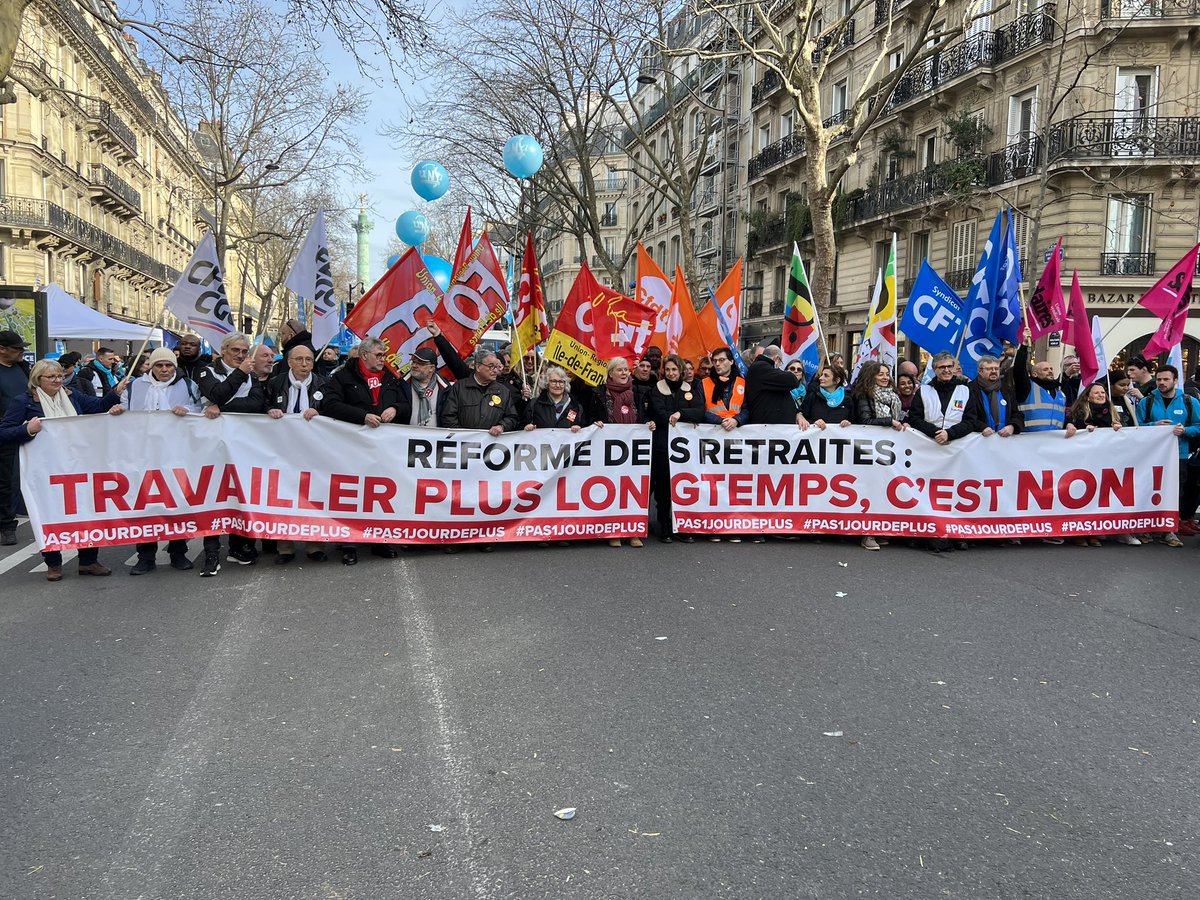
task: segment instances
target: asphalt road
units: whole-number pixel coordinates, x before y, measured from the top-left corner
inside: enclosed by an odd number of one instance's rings
[[[565,548],[407,554],[394,563],[363,556],[360,565],[227,566],[215,580],[162,568],[146,577],[79,578],[71,561],[64,582],[47,584],[26,547],[0,558],[0,898],[312,898],[1025,898],[1196,898],[1200,892],[1200,602],[1196,592],[1197,547],[1000,547],[940,556],[894,546],[869,554],[853,543],[826,542]],[[131,550],[112,548],[100,559],[122,570]],[[561,807],[578,808],[573,821],[554,818]]]

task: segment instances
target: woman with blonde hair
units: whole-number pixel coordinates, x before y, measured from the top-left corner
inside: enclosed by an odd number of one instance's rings
[[[28,382],[28,392],[14,398],[0,423],[0,445],[17,446],[32,441],[44,428],[43,420],[107,412],[113,415],[121,414],[120,396],[130,382],[127,377],[101,398],[64,387],[65,373],[57,361],[44,359],[33,365]],[[78,549],[80,575],[108,576],[112,570],[98,562],[98,547]],[[47,581],[62,581],[62,554],[58,551],[42,552],[47,568]]]

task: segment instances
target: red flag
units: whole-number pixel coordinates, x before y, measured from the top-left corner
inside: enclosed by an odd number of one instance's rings
[[[606,363],[595,351],[593,298],[617,293],[598,284],[584,261],[557,317],[545,350],[545,361],[558,365],[592,385],[602,384],[607,375]]]
[[[639,241],[637,269],[635,284],[635,295],[639,302],[652,306],[659,313],[655,332],[650,345],[658,347],[665,352],[667,347],[666,333],[671,301],[672,287],[671,282]]]
[[[1060,237],[1042,274],[1038,284],[1028,304],[1028,321],[1031,339],[1035,341],[1045,334],[1062,330],[1067,314],[1061,284],[1061,254],[1062,238]]]
[[[1099,372],[1099,366],[1093,332],[1085,311],[1083,296],[1076,268],[1073,272],[1069,317],[1070,325],[1070,335],[1064,330],[1063,341],[1073,346],[1080,362],[1081,372],[1081,390],[1086,392],[1087,387],[1094,381]]]
[[[515,342],[523,353],[543,343],[549,336],[543,292],[535,253],[532,231],[528,235],[514,315]]]
[[[433,318],[442,330],[445,336],[464,358],[471,352],[487,330],[502,316],[510,303],[503,271],[496,257],[488,235],[484,233],[457,274]]]
[[[654,336],[658,315],[655,307],[596,284],[596,289],[592,294],[593,345],[597,356],[606,361],[618,357],[624,358],[633,366],[642,357]]]
[[[472,237],[471,218],[471,207],[468,207],[452,263],[452,274],[456,277],[460,271],[466,264],[471,252]]]
[[[422,343],[430,339],[430,334],[424,326],[438,307],[442,294],[422,260],[418,248],[411,248],[362,297],[345,319],[344,325],[361,338],[374,337],[384,340],[389,349],[388,364],[396,373],[408,368],[411,355]]]
[[[1149,358],[1170,350],[1181,341],[1185,330],[1190,303],[1192,284],[1200,248],[1200,243],[1194,247],[1137,302],[1163,319],[1161,324],[1144,349],[1143,355]]]
[[[732,347],[737,348],[740,338],[741,296],[742,292],[743,268],[743,261],[740,257],[731,270],[715,291],[715,297],[720,311],[723,315],[728,326],[732,337]],[[721,347],[729,343],[722,337]]]
[[[1069,305],[1062,327],[1062,341],[1077,348],[1084,343],[1090,343],[1091,339],[1090,326],[1076,270],[1074,270]]]
[[[677,266],[677,270],[671,296],[670,313],[667,325],[667,353],[674,353],[694,363],[708,353],[700,325],[681,267]]]

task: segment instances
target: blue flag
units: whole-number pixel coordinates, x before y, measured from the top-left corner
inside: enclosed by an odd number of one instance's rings
[[[907,338],[932,355],[944,351],[953,353],[957,351],[962,331],[964,316],[964,302],[925,260],[912,287],[908,301],[898,327]]]
[[[729,325],[716,298],[714,291],[710,284],[708,289],[713,307],[716,312],[716,319],[722,338],[733,353],[734,364],[743,378],[747,376],[748,369],[741,355],[737,350]]]
[[[1015,212],[1009,209],[1008,220],[1000,263],[1000,278],[998,291],[991,312],[990,334],[997,341],[1015,344],[1019,343],[1023,322],[1022,310],[1019,293],[1019,285],[1023,280],[1015,237]]]
[[[974,379],[977,373],[978,359],[985,355],[1000,355],[1004,347],[992,336],[991,329],[993,310],[1000,289],[1004,211],[997,216],[973,277],[966,299],[966,332],[959,359],[965,378]]]

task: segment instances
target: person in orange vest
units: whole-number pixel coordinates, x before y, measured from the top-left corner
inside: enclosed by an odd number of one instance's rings
[[[721,347],[711,353],[712,368],[708,376],[703,380],[705,405],[705,422],[720,425],[727,431],[733,430],[748,421],[749,409],[745,402],[745,380],[734,371],[733,351],[727,347]]]

